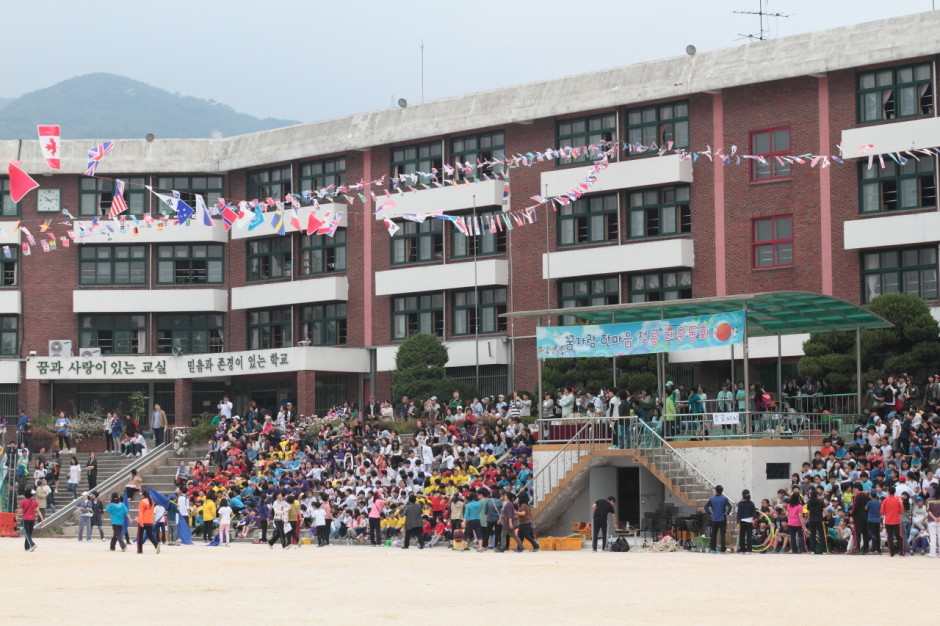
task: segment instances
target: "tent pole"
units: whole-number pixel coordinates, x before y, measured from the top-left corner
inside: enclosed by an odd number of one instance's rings
[[[543,389],[543,374],[542,369],[543,359],[537,355],[538,392],[538,398],[537,396],[538,408],[537,415],[540,415],[543,420],[548,416],[543,415],[542,406],[543,398],[544,394]],[[542,319],[540,315],[537,319],[537,326],[541,326]]]
[[[746,429],[746,434],[750,435],[752,432],[752,415],[750,409],[750,386],[749,363],[748,330],[748,326],[747,303],[745,301],[744,306],[744,311],[745,315],[743,329],[743,374],[746,399],[745,407],[747,412]]]
[[[856,363],[856,376],[857,398],[857,405],[856,412],[862,415],[862,409],[864,394],[864,388],[862,378],[861,353],[861,327],[856,327],[855,349]]]
[[[778,350],[777,359],[777,383],[778,403],[778,407],[782,406],[783,399],[782,394],[783,387],[782,380],[782,337],[779,333],[777,336],[777,346]]]

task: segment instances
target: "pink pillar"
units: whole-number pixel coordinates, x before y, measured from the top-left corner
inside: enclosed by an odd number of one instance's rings
[[[371,239],[374,226],[373,209],[371,197],[367,196],[363,208],[362,239],[364,271],[363,276],[363,346],[369,346],[373,345],[372,319],[373,315],[373,276]],[[364,180],[372,181],[371,150],[364,150],[363,155],[363,168]]]
[[[724,184],[724,168],[717,158],[713,165],[714,226],[715,230],[714,240],[715,250],[715,296],[727,296],[726,263],[725,201]],[[720,92],[712,94],[713,126],[713,149],[723,146],[723,97]]]
[[[833,263],[831,199],[831,184],[830,169],[820,167],[819,172],[820,233],[821,285],[822,294],[833,295]],[[818,109],[820,146],[819,155],[828,155],[830,143],[829,100],[828,76],[819,76],[817,81],[818,87]]]

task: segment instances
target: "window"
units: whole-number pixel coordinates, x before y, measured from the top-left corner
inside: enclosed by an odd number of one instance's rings
[[[869,302],[878,295],[903,292],[918,296],[928,301],[938,301],[938,273],[937,246],[933,246],[884,250],[862,253],[862,274],[864,302]]]
[[[0,318],[0,355],[9,356],[15,356],[19,354],[18,343],[18,316],[14,315],[2,315]]]
[[[300,189],[316,193],[320,189],[331,186],[344,186],[346,182],[346,157],[341,157],[316,161],[302,164],[301,168]]]
[[[302,275],[311,275],[346,271],[346,248],[347,232],[345,228],[339,228],[333,237],[325,235],[303,235],[301,239]]]
[[[292,345],[292,330],[291,311],[289,307],[248,311],[248,349],[253,350],[288,347]]]
[[[176,347],[186,354],[218,353],[223,351],[223,313],[193,313],[191,314],[160,314],[156,315],[157,339],[157,353],[162,354],[170,354]]]
[[[858,121],[867,122],[888,120],[932,114],[934,110],[931,63],[923,63],[918,65],[877,70],[858,74]]]
[[[425,173],[413,179],[410,177],[397,183],[399,188],[406,189],[424,184],[429,185],[436,177],[430,174],[432,169],[441,170],[443,165],[442,154],[442,143],[438,141],[392,149],[391,164],[391,174],[394,179],[420,172]]]
[[[113,198],[114,184],[112,180],[97,178],[82,177],[80,181],[79,216],[105,216],[109,214]],[[123,196],[128,207],[128,213],[135,215],[141,215],[147,211],[146,196],[147,192],[145,188],[146,180],[142,177],[122,177],[116,176],[125,182]]]
[[[790,463],[766,463],[766,476],[767,480],[787,480],[790,476]]]
[[[619,304],[619,284],[620,280],[618,276],[612,276],[589,279],[579,279],[559,281],[559,308],[570,308],[614,304]],[[581,322],[575,317],[565,316],[562,320],[562,324],[576,324]]]
[[[644,146],[649,146],[654,143],[664,147],[673,141],[673,149],[690,147],[689,131],[688,102],[681,102],[629,110],[627,112],[627,135],[628,141],[631,145],[640,144]]]
[[[859,164],[860,179],[861,213],[874,213],[887,211],[917,209],[935,206],[937,197],[935,168],[937,159],[924,157],[919,160],[910,159],[903,165],[899,165],[893,161],[886,160],[884,168],[874,165],[870,168],[864,162]]]
[[[142,354],[146,352],[145,321],[145,314],[95,314],[79,316],[79,348],[100,348],[103,354]]]
[[[790,129],[774,129],[766,131],[755,132],[750,134],[751,151],[752,155],[764,157],[764,163],[757,160],[752,160],[751,180],[755,181],[762,180],[790,178],[790,163],[781,157],[790,154]]]
[[[82,245],[80,249],[80,285],[142,285],[147,283],[146,247],[142,245]]]
[[[616,194],[585,197],[559,208],[558,227],[558,243],[562,246],[581,245],[618,240],[617,227],[618,204]]]
[[[582,149],[581,153],[577,156],[562,158],[557,161],[561,165],[565,165],[588,162],[596,158],[597,153],[583,149],[593,144],[614,140],[616,133],[616,113],[609,113],[601,115],[559,121],[557,125],[557,144],[559,148],[569,147]]]
[[[465,172],[458,166],[456,175],[458,179],[471,178],[482,178],[483,173],[489,176],[497,176],[505,169],[503,164],[487,165],[477,168],[476,163],[497,160],[504,160],[505,155],[504,148],[504,135],[503,131],[499,131],[453,139],[452,145],[452,155],[455,162],[463,164],[468,162],[475,167],[470,173]]]
[[[248,280],[254,281],[287,278],[292,275],[292,263],[291,259],[292,241],[291,237],[275,237],[250,241],[247,243],[248,249]]]
[[[499,254],[505,253],[507,237],[506,233],[507,229],[497,229],[495,233],[491,232],[489,225],[489,218],[495,218],[502,219],[502,211],[476,212],[479,223],[480,235],[475,234],[472,218],[474,214],[463,214],[468,226],[469,235],[465,235],[456,228],[451,228],[452,259]]]
[[[780,217],[754,219],[753,244],[753,264],[754,268],[789,266],[793,264],[793,240],[792,219],[790,215]]]
[[[19,249],[14,245],[4,245],[0,259],[0,286],[14,286],[18,285],[18,265]]]
[[[433,293],[416,295],[395,297],[392,302],[392,338],[396,340],[404,339],[416,333],[427,333],[443,336],[444,324],[444,297],[442,293]]]
[[[158,267],[158,284],[221,284],[223,280],[223,244],[200,244],[180,245],[163,245],[157,246]]]
[[[301,334],[303,339],[310,342],[310,345],[345,345],[347,340],[347,304],[343,302],[301,306],[300,312]]]
[[[632,191],[628,194],[629,238],[665,236],[691,232],[690,187],[682,186],[657,188],[644,190]]]
[[[291,193],[291,165],[248,172],[247,198],[258,200],[265,200],[268,196],[278,201],[283,200],[286,194]]]
[[[434,261],[439,261],[443,259],[443,220],[428,217],[423,223],[408,221],[403,222],[398,233],[391,240],[391,261],[393,265]]]
[[[506,312],[506,287],[488,287],[475,290],[460,291],[453,294],[453,335],[467,335],[506,332],[506,319],[498,316]]]
[[[208,206],[216,205],[223,194],[223,178],[219,176],[175,176],[171,177],[158,177],[156,186],[164,190],[174,190],[179,192],[181,199],[192,208],[196,209],[196,195],[201,195]]]
[[[13,217],[19,215],[19,209],[17,204],[13,202],[10,193],[10,188],[9,179],[3,176],[0,180],[0,216],[5,217]]]
[[[631,275],[630,280],[630,303],[665,301],[692,298],[691,270],[679,270],[668,272]]]

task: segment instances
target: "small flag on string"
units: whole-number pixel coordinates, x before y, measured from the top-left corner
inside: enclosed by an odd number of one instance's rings
[[[69,248],[70,246],[70,241],[69,237],[65,236],[60,236],[60,240],[63,247],[65,248]],[[137,230],[135,227],[134,231],[136,236]]]
[[[314,211],[312,209],[309,214],[308,219],[306,230],[306,235],[310,236],[317,232],[319,228],[323,225],[322,221],[318,219]]]
[[[196,196],[196,209],[202,220],[203,226],[212,226],[213,224],[209,210],[202,195],[198,194]]]
[[[395,222],[388,218],[384,218],[383,220],[386,227],[388,231],[390,236],[394,236],[398,232],[400,228]]]
[[[290,226],[295,230],[303,230],[300,222],[299,212],[296,207],[292,207],[291,211],[290,222]]]
[[[48,252],[50,251],[50,247],[48,243],[44,240],[40,242],[42,248],[44,252]]]
[[[30,191],[40,186],[39,183],[34,180],[19,167],[21,161],[15,160],[11,160],[8,167],[9,183],[9,194],[13,203],[18,203]]]
[[[510,210],[510,200],[511,198],[510,185],[507,181],[504,186],[502,201],[502,211],[505,213]]]
[[[109,219],[115,219],[120,214],[128,210],[128,207],[124,198],[123,199],[124,182],[120,180],[115,180],[114,185],[113,197],[109,213]]]
[[[60,169],[60,156],[59,152],[60,144],[60,126],[56,125],[38,125],[38,135],[42,153],[48,167],[56,170]]]
[[[51,225],[52,221],[51,219],[45,219],[43,223],[40,228],[40,232],[46,232]]]
[[[113,142],[104,142],[88,150],[88,158],[86,167],[85,176],[95,176],[97,168],[103,158],[113,150]]]
[[[283,217],[283,210],[276,210],[274,214],[270,223],[271,226],[279,235],[284,236],[286,232],[285,225]]]
[[[255,206],[253,217],[248,226],[248,230],[251,231],[255,229],[264,223],[264,215],[262,211],[260,206]]]
[[[230,230],[232,226],[239,216],[230,206],[226,205],[221,211],[221,215],[223,222],[224,227],[226,231]]]
[[[24,256],[27,256],[31,255],[30,245],[26,242],[22,242],[21,249],[22,247],[22,252]]]
[[[194,209],[181,199],[177,199],[177,224],[182,225],[188,222],[188,221],[194,214]]]

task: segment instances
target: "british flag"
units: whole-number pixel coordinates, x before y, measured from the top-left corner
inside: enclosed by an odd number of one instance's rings
[[[97,167],[100,162],[113,148],[113,142],[104,142],[88,151],[88,157],[87,168],[84,174],[86,176],[95,176]]]
[[[109,214],[109,219],[115,219],[120,214],[128,210],[128,207],[124,198],[123,199],[124,182],[120,180],[115,180],[114,187],[113,197]]]

